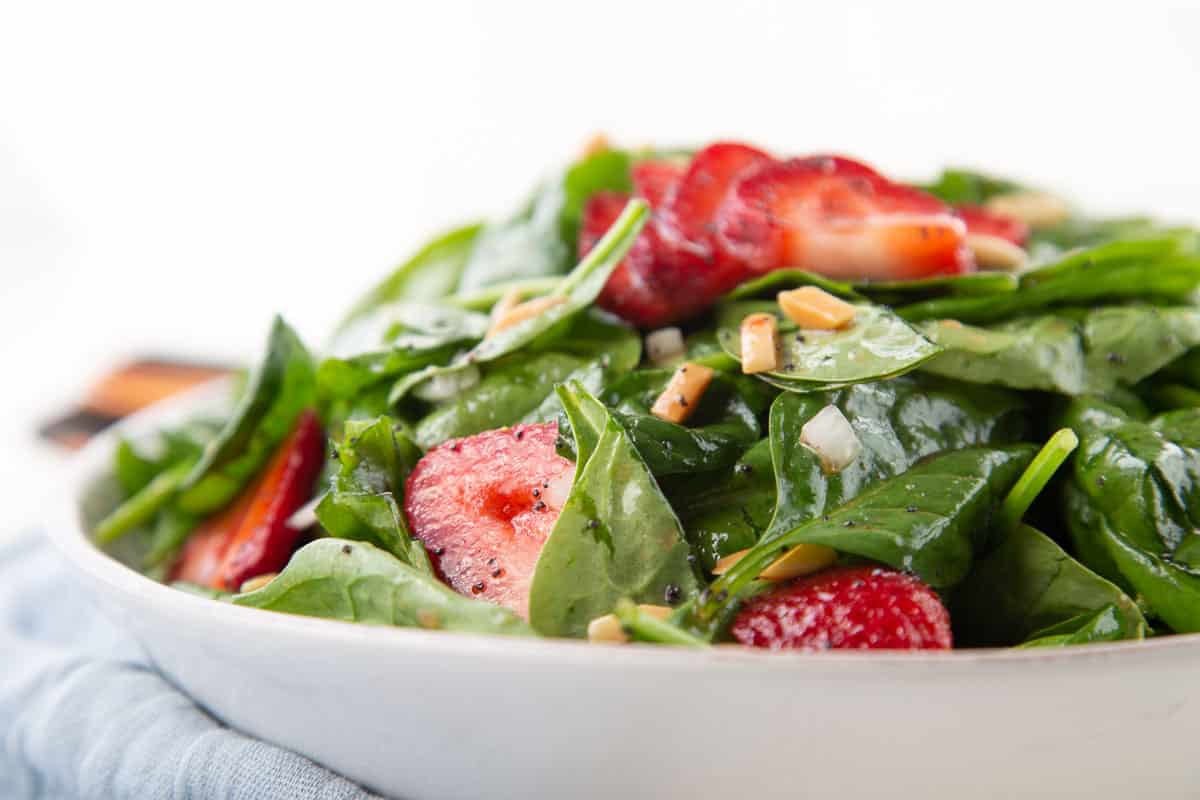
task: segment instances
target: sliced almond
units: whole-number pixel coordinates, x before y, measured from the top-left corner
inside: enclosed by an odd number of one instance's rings
[[[817,287],[806,286],[792,290],[780,292],[777,297],[778,302],[785,315],[801,328],[821,330],[833,330],[845,327],[853,321],[856,311],[854,306]]]
[[[713,369],[691,362],[685,362],[674,373],[663,392],[656,400],[651,409],[652,413],[661,419],[679,424],[683,423],[694,411],[713,378]]]
[[[1024,249],[1001,237],[979,234],[969,234],[966,238],[966,242],[974,257],[976,265],[984,269],[1015,272],[1024,268],[1028,262],[1028,255]]]
[[[985,202],[985,208],[989,211],[1019,219],[1034,229],[1052,227],[1065,221],[1070,215],[1070,209],[1064,200],[1050,193],[1037,191],[1017,191],[994,196]]]
[[[581,153],[581,158],[586,158],[612,149],[612,145],[610,140],[604,133],[598,132],[590,137],[585,144]]]
[[[240,593],[246,593],[255,591],[264,587],[273,581],[279,574],[275,572],[271,572],[258,575],[250,578],[243,582],[239,588]]]
[[[826,546],[811,544],[799,544],[790,549],[769,565],[759,575],[760,580],[783,581],[817,572],[831,565],[837,559],[837,552]],[[721,558],[712,569],[713,575],[721,575],[727,572],[745,557],[750,549],[743,549]]]
[[[531,299],[519,304],[496,316],[488,333],[489,337],[529,319],[533,318],[566,301],[566,297],[555,295]],[[497,305],[504,302],[503,298]]]
[[[774,314],[756,313],[746,316],[742,321],[740,331],[742,372],[746,374],[773,371],[778,368],[779,355],[778,323]]]
[[[758,578],[773,581],[783,581],[817,572],[831,565],[837,559],[837,552],[830,547],[813,544],[799,544],[787,551],[761,572]]]
[[[628,637],[617,618],[614,614],[607,614],[590,621],[587,630],[587,637],[590,642],[597,643],[625,643],[629,641]],[[666,620],[672,612],[670,607],[647,604],[639,604],[638,608],[643,612],[660,620]]]

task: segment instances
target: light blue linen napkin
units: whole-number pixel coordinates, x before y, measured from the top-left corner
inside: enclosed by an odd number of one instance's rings
[[[176,798],[192,800],[262,800],[278,798],[315,798],[341,800],[377,797],[295,753],[248,738],[219,724],[149,666],[136,643],[99,614],[67,565],[40,534],[26,534],[0,546],[0,798],[80,798],[104,800]]]

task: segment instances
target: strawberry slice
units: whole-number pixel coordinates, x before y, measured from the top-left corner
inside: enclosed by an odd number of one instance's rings
[[[300,532],[287,525],[287,521],[310,497],[324,458],[324,433],[315,411],[307,410],[301,414],[291,433],[275,453],[260,477],[237,497],[229,507],[203,522],[189,538],[171,576],[172,580],[183,580],[227,591],[237,591],[245,580],[261,574],[280,571],[291,556]]]
[[[903,573],[877,567],[847,567],[832,569],[792,581],[746,602],[737,615],[731,628],[732,637],[742,645],[770,649],[951,649],[952,638],[949,614],[936,593],[917,578]]]
[[[988,210],[978,205],[961,204],[954,207],[954,213],[966,223],[968,234],[996,236],[1022,247],[1026,244],[1030,234],[1030,227],[1019,219]]]
[[[658,239],[652,222],[644,228],[626,256],[613,272],[597,300],[599,305],[637,326],[650,327],[672,316],[672,307],[668,296],[648,280],[653,274]],[[584,207],[579,244],[579,256],[583,256],[596,244],[620,214],[629,197],[620,193],[602,192],[592,196]]]
[[[753,167],[771,161],[768,154],[754,147],[734,142],[719,142],[710,145],[697,152],[684,173],[666,199],[660,217],[660,234],[666,248],[677,253],[691,255],[705,261],[712,261],[718,253],[712,235],[712,222],[728,191],[739,175]]]
[[[659,209],[671,190],[684,173],[683,167],[672,162],[648,160],[639,162],[631,168],[631,177],[635,195],[646,200],[652,209]]]
[[[574,476],[574,464],[556,453],[557,424],[543,422],[490,431],[438,445],[425,454],[409,476],[406,487],[405,512],[414,535],[424,543],[436,568],[451,587],[465,595],[491,600],[527,617],[530,582],[539,553],[565,502]]]
[[[724,253],[758,273],[793,265],[839,279],[907,279],[969,271],[973,267],[965,242],[966,226],[939,200],[914,188],[891,182],[867,166],[843,157],[822,156],[762,164],[742,176],[731,188],[717,215],[717,238]]]

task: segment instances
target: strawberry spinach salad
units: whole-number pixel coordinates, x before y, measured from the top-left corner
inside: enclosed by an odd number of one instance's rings
[[[963,170],[947,170],[932,184],[903,183],[844,156],[777,157],[745,144],[722,141],[696,150],[622,150],[599,144],[547,182],[508,220],[463,226],[431,242],[359,300],[319,357],[279,318],[230,415],[160,432],[157,442],[121,443],[113,467],[123,498],[92,530],[97,543],[157,579],[225,603],[376,625],[698,647],[725,642],[774,649],[1060,646],[1200,631],[1200,243],[1196,230],[1141,219],[1098,219],[1078,214],[1050,193]]]

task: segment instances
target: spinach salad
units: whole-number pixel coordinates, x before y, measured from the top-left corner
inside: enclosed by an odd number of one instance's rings
[[[743,143],[719,142],[697,150],[622,150],[601,144],[543,183],[511,218],[462,226],[430,242],[354,304],[326,346],[316,351],[279,318],[226,419],[201,419],[116,448],[113,473],[124,499],[93,527],[94,541],[154,578],[222,602],[279,612],[398,627],[702,647],[725,641],[766,648],[1052,647],[1200,631],[1200,241],[1196,230],[1139,218],[1101,219],[1080,214],[1048,192],[963,170],[947,170],[932,184],[904,184],[844,156],[778,158]]]

